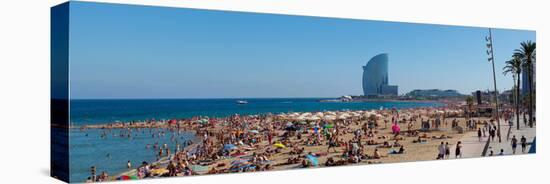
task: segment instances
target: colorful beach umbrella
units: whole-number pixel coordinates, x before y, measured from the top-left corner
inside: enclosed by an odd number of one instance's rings
[[[392,127],[392,133],[394,133],[395,134],[400,132],[400,126],[398,124],[394,124]]]
[[[225,144],[224,146],[224,150],[231,150],[238,149],[237,146],[236,146],[233,144]]]
[[[284,144],[280,143],[275,143],[274,146],[278,148],[286,148],[286,146]]]
[[[314,156],[310,154],[306,155],[307,159],[313,164],[311,165],[318,166],[318,159]]]
[[[119,177],[118,176],[117,180],[130,180],[130,177],[126,175],[123,175]]]
[[[332,124],[325,124],[324,127],[327,128],[332,128],[335,126]]]
[[[209,169],[207,166],[195,165],[190,165],[190,169],[194,172],[199,173],[204,173],[208,172],[208,168]]]
[[[158,168],[160,169],[155,169],[151,170],[151,173],[155,175],[162,175],[169,172],[167,169],[163,168]]]

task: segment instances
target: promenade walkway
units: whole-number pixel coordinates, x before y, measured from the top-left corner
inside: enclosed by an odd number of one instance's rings
[[[487,151],[486,156],[489,156],[490,150],[492,150],[495,156],[499,154],[501,148],[504,150],[504,155],[512,155],[511,139],[515,135],[518,141],[518,145],[516,150],[516,154],[523,154],[521,151],[521,136],[525,136],[527,140],[527,145],[525,153],[528,153],[531,147],[531,143],[533,143],[535,139],[536,135],[536,125],[532,128],[525,126],[521,118],[520,119],[520,130],[517,130],[515,120],[514,122],[514,126],[510,127],[508,123],[501,119],[501,126],[502,142],[498,143],[498,137],[495,137],[494,141],[491,141],[488,146],[489,149]],[[460,140],[462,143],[462,158],[472,158],[481,157],[484,149],[487,143],[487,139],[490,139],[488,134],[480,140],[477,135],[477,131],[470,131],[465,133],[465,134]],[[455,159],[454,158],[454,152],[456,147],[456,143],[452,143],[453,145],[451,148],[451,158]],[[508,140],[507,137],[510,128],[510,133]]]
[[[495,141],[492,141],[489,146],[489,150],[494,150],[493,151],[495,155],[499,154],[501,149],[505,150],[504,151],[504,155],[511,155],[513,154],[511,141],[513,136],[515,136],[518,142],[517,143],[518,145],[515,154],[522,154],[521,147],[521,143],[520,141],[522,136],[525,136],[527,140],[527,145],[525,153],[529,151],[532,143],[533,143],[536,136],[536,125],[531,128],[527,125],[526,127],[520,117],[520,130],[517,130],[515,121],[514,126],[510,127],[508,124],[504,125],[501,124],[502,142],[498,142],[497,138],[495,138]],[[510,128],[510,132],[509,137],[507,137],[508,131]],[[487,156],[490,154],[488,150]]]

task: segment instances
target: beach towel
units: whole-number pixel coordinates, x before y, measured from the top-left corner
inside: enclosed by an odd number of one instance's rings
[[[313,164],[311,165],[318,166],[318,160],[315,156],[308,154],[307,156],[306,154],[306,158]]]

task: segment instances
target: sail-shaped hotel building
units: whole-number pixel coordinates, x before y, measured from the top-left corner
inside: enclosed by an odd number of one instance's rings
[[[369,60],[367,64],[363,68],[363,77],[362,81],[363,91],[365,96],[391,95],[398,95],[398,86],[394,85],[388,85],[389,80],[388,63],[388,53],[384,53],[375,56]]]

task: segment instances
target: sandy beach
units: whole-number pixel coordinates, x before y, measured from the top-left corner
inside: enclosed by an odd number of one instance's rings
[[[235,115],[224,118],[213,118],[199,117],[158,121],[116,123],[73,127],[85,131],[89,129],[114,129],[127,130],[145,128],[160,128],[175,131],[193,131],[197,137],[191,144],[182,149],[177,148],[174,152],[170,153],[171,148],[160,146],[154,148],[159,150],[159,161],[152,163],[142,163],[125,172],[109,176],[105,174],[94,176],[99,181],[138,179],[159,177],[201,175],[221,173],[250,172],[299,168],[326,167],[359,164],[373,164],[433,160],[455,158],[457,153],[464,151],[456,150],[457,144],[466,134],[468,138],[477,135],[479,130],[488,135],[494,125],[490,118],[484,117],[467,118],[460,105],[449,104],[444,107],[372,110],[368,111],[336,111],[251,115],[245,116]]]

